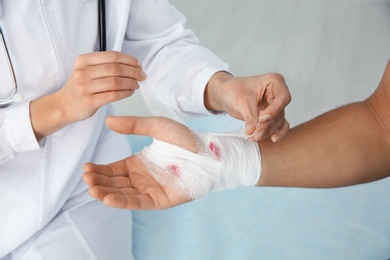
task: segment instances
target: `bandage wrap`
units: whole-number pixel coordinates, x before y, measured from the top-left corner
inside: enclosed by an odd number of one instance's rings
[[[231,189],[238,186],[251,186],[256,185],[259,180],[261,173],[261,160],[259,148],[257,143],[252,143],[244,137],[228,135],[220,135],[204,133],[193,133],[194,137],[194,143],[197,147],[199,152],[197,154],[184,149],[178,146],[154,139],[152,144],[136,155],[140,161],[141,161],[150,174],[162,185],[172,189],[181,194],[192,199],[197,199],[205,196],[210,192],[221,191],[225,189]]]

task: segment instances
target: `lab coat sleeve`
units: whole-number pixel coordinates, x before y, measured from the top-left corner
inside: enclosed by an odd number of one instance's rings
[[[15,154],[40,149],[40,145],[37,141],[30,122],[29,102],[24,102],[22,103],[14,104],[6,108],[0,108],[0,165],[13,158],[14,158]]]
[[[186,18],[166,0],[133,0],[130,12],[130,17],[123,47],[123,51],[138,58],[142,62],[144,69],[148,76],[147,82],[152,83],[141,85],[143,95],[150,100],[192,116],[211,113],[204,107],[204,91],[207,83],[212,75],[218,71],[229,71],[229,66],[209,50],[199,45],[197,36],[190,30],[185,28]]]

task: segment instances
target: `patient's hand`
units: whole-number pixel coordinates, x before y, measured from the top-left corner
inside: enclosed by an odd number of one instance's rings
[[[230,135],[206,133],[196,133],[191,131],[185,126],[170,119],[159,117],[109,117],[106,124],[117,133],[143,135],[154,137],[153,143],[137,154],[120,161],[106,165],[95,165],[87,162],[84,167],[85,172],[83,178],[90,187],[90,195],[102,201],[108,206],[131,209],[164,209],[206,196],[210,192],[216,192],[241,186],[254,186],[259,182],[261,171],[261,161],[258,143],[249,141],[246,137]]]
[[[96,165],[92,163],[85,163],[83,179],[90,187],[89,192],[91,196],[103,202],[105,205],[118,208],[135,209],[160,209],[169,208],[192,200],[190,198],[179,193],[172,189],[167,188],[158,183],[148,172],[136,156],[131,156],[127,158],[107,165]],[[174,144],[192,152],[197,153],[197,146],[194,145],[193,136],[187,127],[170,119],[159,117],[109,117],[106,122],[109,128],[119,133],[126,134],[132,134],[150,136],[154,138],[165,142]]]

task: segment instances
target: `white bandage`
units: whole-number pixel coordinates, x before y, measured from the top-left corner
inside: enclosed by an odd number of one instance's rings
[[[221,135],[202,133],[194,134],[194,143],[198,149],[199,153],[194,153],[172,144],[171,144],[154,139],[152,144],[136,155],[151,175],[162,185],[172,189],[191,199],[197,199],[205,196],[209,192],[220,191],[226,189],[231,189],[238,186],[252,186],[258,183],[261,173],[261,162],[260,153],[257,142],[251,142],[244,137],[228,135]]]

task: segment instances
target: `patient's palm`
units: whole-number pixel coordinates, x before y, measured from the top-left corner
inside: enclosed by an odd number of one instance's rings
[[[131,156],[127,158],[107,165],[97,165],[90,163],[85,164],[84,168],[85,172],[83,178],[86,183],[90,186],[89,194],[99,200],[103,201],[107,206],[130,209],[162,209],[172,207],[190,201],[190,198],[187,198],[171,189],[164,187],[155,180],[148,172],[142,163],[138,160],[136,156]],[[192,134],[185,126],[167,118],[149,118],[127,117],[108,118],[107,125],[115,131],[124,134],[132,134],[147,135],[160,140],[174,144],[191,151],[196,152]]]

